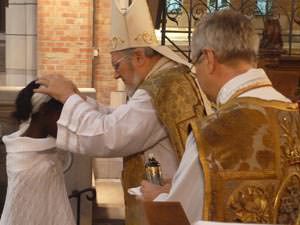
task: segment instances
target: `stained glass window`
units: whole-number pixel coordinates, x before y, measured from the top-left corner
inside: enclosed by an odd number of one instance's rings
[[[181,5],[183,1],[184,0],[167,0],[167,7],[168,13],[177,13],[181,11]]]
[[[268,15],[266,14],[270,13],[272,6],[272,0],[256,0],[257,10],[259,15]]]
[[[212,12],[216,10],[223,9],[221,8],[226,8],[230,2],[230,0],[208,0],[208,3],[209,11]]]

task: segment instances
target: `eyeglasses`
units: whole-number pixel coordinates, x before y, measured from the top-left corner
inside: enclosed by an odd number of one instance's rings
[[[116,62],[112,62],[112,66],[116,72],[118,69],[119,69],[120,65],[121,62],[129,57],[129,55],[124,55],[123,57],[119,58]]]
[[[198,62],[199,64],[199,61],[202,55],[203,55],[203,51],[201,50],[198,54],[196,58],[194,58],[196,59],[192,61],[192,64],[191,71],[194,70],[195,67]]]
[[[192,63],[194,65],[196,65],[203,54],[203,53],[202,49],[198,54],[196,58],[195,57],[195,61],[194,59]]]

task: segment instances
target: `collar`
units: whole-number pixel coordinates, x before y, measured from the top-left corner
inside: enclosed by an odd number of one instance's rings
[[[175,66],[179,64],[177,63],[176,62],[171,60],[166,57],[162,57],[162,58],[158,60],[158,61],[153,67],[150,72],[149,72],[145,78],[145,80],[147,80],[149,79],[156,74],[161,71],[169,68],[173,68]]]
[[[6,136],[3,136],[3,141],[5,144],[7,153],[8,152],[15,152],[13,153],[20,152],[33,152],[42,151],[54,148],[56,147],[56,139],[50,136],[45,138],[38,138],[22,137],[22,134],[28,129],[29,125],[29,124],[22,126],[18,131]]]
[[[271,86],[272,84],[270,80],[267,76],[263,69],[251,69],[246,72],[235,77],[227,82],[221,89],[218,94],[217,99],[217,105],[223,104],[225,103],[237,93],[241,90],[245,89],[248,87],[252,87],[252,89],[254,89],[265,85],[266,86]],[[234,96],[237,97],[239,96]]]
[[[176,67],[174,66],[181,65],[177,63],[164,56],[160,59],[159,59],[146,76],[144,80],[140,82],[140,83],[137,87],[135,91],[138,89],[139,89],[139,87],[144,81],[148,80],[152,77],[158,74],[159,74],[159,72],[166,69]],[[133,96],[128,96],[130,100],[130,98]]]

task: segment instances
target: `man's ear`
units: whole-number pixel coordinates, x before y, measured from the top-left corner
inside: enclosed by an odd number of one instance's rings
[[[146,56],[145,57],[144,50],[142,48],[138,48],[134,50],[133,57],[133,62],[138,66],[142,66],[144,65]]]
[[[214,72],[216,67],[216,64],[218,61],[213,50],[209,49],[207,49],[206,48],[205,53],[207,56],[208,71],[209,73],[210,74]]]

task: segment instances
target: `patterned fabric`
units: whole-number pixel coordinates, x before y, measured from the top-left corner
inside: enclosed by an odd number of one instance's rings
[[[188,136],[189,125],[203,119],[205,113],[205,109],[203,105],[200,92],[196,84],[187,67],[183,66],[177,66],[157,72],[148,78],[139,88],[144,89],[150,94],[154,106],[161,121],[165,126],[172,144],[176,152],[179,162],[183,154],[185,143]],[[129,195],[127,192],[127,188],[138,186],[144,177],[145,171],[143,160],[143,153],[124,158],[123,181],[123,186],[125,194],[126,216],[126,225],[137,225],[141,224],[140,220],[141,212],[137,201],[134,196]]]
[[[193,130],[199,149],[199,155],[205,178],[205,195],[203,215],[203,219],[215,221],[251,223],[266,223],[295,224],[300,207],[300,117],[297,104],[287,103],[279,101],[270,101],[253,98],[245,98],[241,97],[228,102],[220,108],[216,114],[211,116],[203,123],[200,130]]]
[[[184,151],[190,124],[196,121],[201,121],[206,114],[205,109],[200,92],[194,78],[191,76],[189,68],[182,66],[176,66],[174,68],[162,71],[152,78],[145,81],[140,87],[141,88],[146,90],[152,97],[153,104],[157,110],[160,119],[167,129],[171,141],[176,151],[178,159],[181,159]]]
[[[3,140],[6,145],[7,153],[7,164],[8,186],[4,209],[0,221],[0,225],[75,225],[75,223],[67,194],[65,186],[62,164],[59,160],[57,151],[54,149],[56,140],[52,138],[34,139],[26,137],[20,137],[27,127],[23,127],[21,130],[9,136],[5,136]]]

